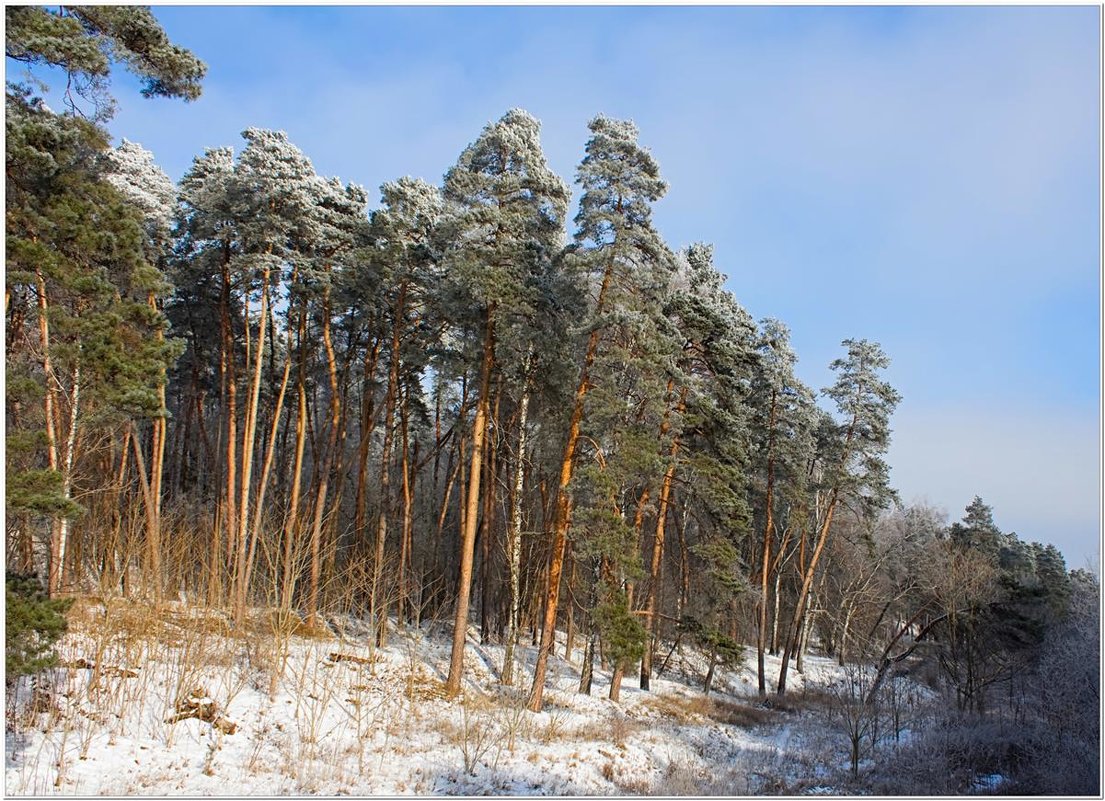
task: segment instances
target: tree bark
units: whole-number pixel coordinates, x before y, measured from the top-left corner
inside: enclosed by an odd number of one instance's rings
[[[502,676],[502,684],[508,686],[513,685],[514,654],[518,638],[520,603],[521,537],[523,519],[522,510],[523,494],[526,475],[526,455],[529,396],[528,371],[524,381],[519,405],[518,424],[519,429],[511,508],[511,518],[507,541],[507,554],[509,569],[509,615]]]
[[[246,588],[250,586],[258,541],[261,533],[261,526],[265,510],[266,493],[276,450],[280,418],[289,381],[291,364],[290,357],[286,357],[280,386],[274,408],[269,436],[260,481],[250,533],[250,542],[246,562],[246,570],[243,584]]]
[[[561,461],[553,521],[552,551],[550,557],[545,596],[545,611],[540,644],[536,660],[534,679],[528,706],[531,711],[541,711],[548,659],[555,640],[555,627],[567,534],[570,523],[571,501],[568,489],[574,471],[575,453],[580,433],[585,398],[591,386],[590,371],[597,353],[601,332],[597,327],[589,336],[579,382],[576,389],[566,442]],[[606,266],[596,305],[596,317],[604,312],[606,296],[612,281],[614,265],[612,259]]]
[[[387,631],[387,605],[381,584],[385,555],[391,497],[390,484],[393,443],[395,406],[399,390],[400,346],[399,324],[396,319],[393,326],[389,358],[388,384],[386,392],[383,424],[384,436],[379,473],[380,493],[376,532],[372,580],[370,590],[370,607],[376,626],[376,644],[381,647],[386,641]],[[401,302],[405,285],[399,289]]]
[[[44,400],[44,418],[47,443],[47,457],[49,469],[55,472],[59,471],[57,435],[55,424],[55,409],[57,405],[57,389],[59,385],[52,365],[51,346],[48,317],[48,302],[45,281],[40,270],[36,270],[37,288],[38,323],[42,354],[41,358],[45,381]],[[60,521],[55,518],[51,523],[51,545],[47,570],[47,583],[48,595],[52,598],[58,594],[61,582],[61,562],[59,558],[59,550],[61,546],[60,529]]]
[[[221,342],[222,348],[220,367],[224,377],[226,425],[225,462],[225,512],[222,516],[225,526],[226,541],[225,548],[233,548],[237,511],[236,501],[237,493],[237,383],[235,364],[233,336],[230,309],[230,301],[229,244],[225,244],[222,271],[223,280],[220,307]],[[218,547],[213,564],[215,571],[214,586],[221,602],[223,569],[226,563],[221,552],[223,547]]]
[[[767,691],[765,661],[765,652],[767,641],[767,611],[772,539],[774,524],[773,510],[774,500],[775,457],[774,453],[775,427],[778,401],[777,394],[773,389],[771,396],[768,425],[768,438],[766,451],[767,467],[765,498],[765,521],[762,545],[762,556],[760,582],[760,598],[758,606],[757,661],[758,690],[760,697],[766,697]]]
[[[658,636],[657,596],[659,591],[666,527],[666,521],[680,443],[678,436],[673,438],[669,457],[670,461],[662,480],[658,502],[656,526],[650,570],[649,590],[645,608],[648,637],[641,663],[640,688],[647,691],[650,687],[653,653]],[[676,409],[677,415],[684,410],[687,389],[683,387]],[[670,420],[666,415],[660,431],[661,439],[670,429]],[[669,380],[669,392],[672,384]]]
[[[167,429],[166,380],[166,367],[160,366],[158,372],[158,383],[157,392],[159,404],[159,414],[153,421],[153,439],[151,451],[151,492],[153,496],[153,519],[149,522],[148,535],[152,540],[150,546],[152,581],[155,601],[160,601],[162,592],[161,579],[161,520],[162,486],[164,467],[165,442]],[[150,291],[147,298],[148,304],[154,314],[158,313],[155,293]],[[164,341],[163,329],[158,328],[155,335],[156,341],[160,343]]]
[[[365,542],[367,525],[367,503],[368,465],[372,435],[375,428],[375,396],[371,385],[376,369],[381,341],[378,337],[373,342],[372,347],[366,349],[362,364],[362,369],[360,437],[357,462],[357,478],[354,505],[354,537],[358,544]]]
[[[73,367],[69,403],[69,419],[65,447],[62,457],[61,471],[62,477],[62,496],[65,501],[71,500],[72,478],[76,444],[81,383],[81,368],[79,362]],[[67,582],[66,555],[69,544],[69,516],[63,515],[58,521],[56,536],[57,569],[59,581],[59,591]]]
[[[493,548],[494,516],[494,505],[497,465],[496,433],[499,427],[500,402],[502,394],[501,382],[498,382],[493,407],[489,419],[493,422],[485,441],[485,460],[484,464],[485,482],[483,501],[483,514],[480,528],[481,546],[481,566],[480,573],[481,593],[480,597],[481,643],[485,644],[489,642],[490,630],[490,577]]]
[[[247,569],[246,562],[252,470],[262,376],[266,322],[268,314],[269,282],[271,271],[267,261],[262,273],[261,303],[256,345],[243,431],[241,487],[238,510],[240,517],[237,522],[236,541],[234,613],[235,626],[240,626],[244,617],[247,599],[247,589],[245,585]],[[246,308],[247,319],[246,338],[249,337],[247,303]]]
[[[412,544],[412,513],[413,505],[408,433],[408,421],[409,413],[408,404],[404,392],[404,399],[400,409],[401,491],[403,505],[402,512],[398,582],[397,620],[400,625],[405,625],[407,619],[409,592],[409,581]]]
[[[323,521],[326,510],[330,472],[335,456],[341,425],[341,402],[336,359],[331,336],[329,287],[323,296],[322,331],[330,390],[330,403],[329,428],[325,455],[322,461],[321,478],[315,505],[315,511],[311,534],[310,549],[311,554],[309,583],[305,614],[310,626],[318,625],[318,615],[321,575],[321,544]]]
[[[462,535],[455,621],[449,672],[445,688],[446,697],[453,698],[459,693],[463,670],[463,659],[467,627],[475,540],[478,521],[483,454],[489,419],[491,373],[494,360],[494,307],[486,311],[483,356],[481,360],[479,398],[474,419],[471,464],[468,477],[468,490],[464,523]]]

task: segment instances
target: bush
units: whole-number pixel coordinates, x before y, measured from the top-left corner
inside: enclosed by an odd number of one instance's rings
[[[56,656],[51,649],[54,643],[67,629],[65,613],[72,604],[72,599],[51,600],[47,596],[36,576],[8,571],[6,575],[6,683],[10,685],[18,676],[33,674],[56,663]]]

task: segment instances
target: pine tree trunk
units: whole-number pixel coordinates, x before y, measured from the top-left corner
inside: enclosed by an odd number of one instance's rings
[[[152,579],[155,601],[160,601],[162,592],[161,581],[161,521],[162,487],[164,468],[165,442],[167,433],[166,374],[165,366],[160,366],[158,372],[158,384],[157,391],[159,406],[158,416],[153,420],[153,440],[151,454],[151,488],[154,517],[148,528],[148,535],[153,540],[150,545]],[[155,294],[151,290],[148,294],[147,301],[152,313],[158,314]],[[154,337],[159,344],[165,340],[162,329],[158,328]]]
[[[267,262],[262,274],[261,304],[256,345],[243,431],[241,488],[240,492],[238,528],[236,534],[234,621],[236,626],[241,626],[244,617],[247,599],[246,575],[247,571],[246,561],[248,544],[250,497],[252,473],[264,357],[265,327],[268,315],[269,281],[271,272]],[[249,333],[247,325],[245,334],[248,341]]]
[[[770,651],[771,656],[777,655],[779,651],[778,637],[779,633],[780,603],[780,593],[781,571],[777,571],[775,575],[774,588],[774,603],[772,619],[772,631]]]
[[[797,672],[804,673],[804,656],[808,646],[809,635],[812,627],[813,620],[815,616],[815,607],[813,606],[819,599],[819,593],[811,590],[797,640],[797,644],[795,658],[795,668]]]
[[[250,533],[250,540],[246,563],[244,586],[249,588],[255,562],[257,543],[261,534],[261,526],[266,509],[265,504],[266,493],[276,450],[280,418],[289,381],[291,364],[290,357],[286,357],[282,377],[275,404],[261,476]]]
[[[321,478],[315,503],[315,510],[310,543],[310,571],[308,593],[306,605],[306,617],[310,626],[319,625],[318,616],[321,576],[321,554],[323,521],[327,506],[330,471],[335,457],[342,417],[341,412],[341,402],[336,359],[331,336],[329,288],[323,295],[322,333],[330,388],[330,407],[328,441],[320,472]]]
[[[222,357],[221,368],[225,373],[226,432],[225,455],[225,511],[223,517],[226,538],[225,545],[227,549],[233,548],[237,513],[236,501],[237,495],[237,385],[230,307],[229,245],[224,246],[223,279],[221,306]],[[220,547],[215,560],[216,579],[215,583],[220,603],[222,599],[222,579],[225,562]]]
[[[147,466],[138,435],[133,423],[131,423],[128,438],[133,450],[135,461],[135,466],[139,481],[139,486],[144,507],[146,512],[147,522],[153,519],[154,500],[151,481],[147,476]],[[149,552],[150,542],[147,540],[146,566],[148,570],[154,559]]]
[[[400,344],[398,322],[392,331],[388,384],[386,392],[383,424],[384,436],[379,473],[380,494],[377,521],[372,580],[370,590],[370,608],[376,624],[376,642],[379,647],[385,644],[387,633],[387,606],[382,585],[383,566],[385,557],[389,510],[391,500],[390,481],[395,407],[399,390]]]
[[[123,437],[120,450],[119,467],[115,475],[115,490],[113,494],[111,538],[106,550],[104,574],[101,581],[103,586],[113,588],[120,584],[126,565],[122,558],[120,547],[122,536],[122,514],[121,509],[123,492],[129,463],[129,451],[131,432],[130,428],[123,430]]]
[[[570,662],[574,646],[574,640],[576,632],[575,623],[575,605],[569,596],[566,613],[566,632],[564,657],[565,661]],[[568,552],[567,582],[570,592],[575,583],[576,562],[569,547]]]
[[[649,690],[654,648],[658,637],[657,597],[659,591],[666,527],[666,521],[676,464],[676,459],[680,446],[679,438],[674,436],[669,455],[670,463],[665,472],[661,485],[651,563],[649,590],[645,607],[648,636],[641,664],[640,685],[641,690]],[[670,407],[666,411],[660,427],[660,440],[671,430]],[[684,386],[680,393],[680,397],[675,409],[676,415],[684,412],[687,390]],[[670,395],[674,385],[674,379],[669,379],[667,391]]]
[[[69,419],[65,447],[62,457],[61,471],[62,475],[62,498],[68,502],[71,498],[72,476],[76,442],[81,383],[81,369],[79,361],[73,368],[69,401]],[[57,569],[59,576],[59,590],[73,582],[66,569],[66,556],[69,544],[69,516],[62,516],[58,522],[56,539]]]
[[[444,583],[447,570],[442,564],[439,558],[439,553],[444,537],[445,524],[450,507],[451,496],[461,474],[464,462],[463,453],[463,436],[460,432],[463,420],[466,414],[465,405],[463,401],[458,415],[457,429],[458,433],[454,441],[454,446],[450,452],[450,463],[447,467],[448,476],[446,483],[438,516],[436,534],[434,546],[434,562],[438,583]],[[437,600],[444,590],[438,589],[434,591],[435,610],[439,604]]]
[[[297,380],[297,402],[294,455],[292,469],[292,486],[283,531],[282,587],[280,603],[281,609],[286,611],[291,609],[298,572],[298,567],[295,562],[295,544],[298,525],[304,454],[306,442],[306,428],[307,407],[305,382],[302,365]]]
[[[575,453],[580,433],[585,399],[591,386],[590,371],[596,357],[601,331],[598,327],[590,333],[578,384],[575,394],[568,432],[560,467],[553,520],[552,552],[550,557],[545,596],[545,609],[540,645],[536,660],[534,679],[528,706],[531,711],[541,712],[548,659],[553,647],[561,577],[571,511],[571,501],[568,489],[574,471]],[[596,305],[596,318],[605,311],[605,301],[613,276],[612,259],[605,270]]]
[[[640,688],[646,691],[650,689],[650,681],[653,652],[658,635],[657,596],[661,579],[661,572],[667,515],[672,483],[675,471],[675,457],[679,448],[678,439],[673,442],[670,456],[672,461],[665,473],[661,487],[657,512],[657,521],[650,570],[649,590],[646,602],[646,615],[648,636],[642,658],[640,678]]]
[[[480,594],[481,644],[488,644],[490,634],[490,605],[491,565],[493,549],[494,515],[494,506],[497,460],[496,433],[499,428],[499,418],[501,395],[501,381],[495,393],[494,407],[489,417],[493,424],[490,428],[485,443],[485,483],[483,499],[483,514],[480,528],[481,545]]]
[[[765,498],[765,523],[762,544],[762,556],[760,582],[760,596],[758,608],[757,659],[758,690],[761,697],[766,697],[767,692],[765,662],[765,651],[767,639],[767,609],[773,527],[774,481],[775,464],[774,447],[777,406],[777,393],[772,391],[768,425],[768,439],[766,451],[767,467]]]
[[[834,488],[831,492],[824,521],[820,529],[817,541],[806,569],[798,596],[792,625],[793,629],[792,636],[787,638],[787,646],[782,659],[777,694],[781,696],[785,694],[787,674],[790,660],[795,650],[801,647],[800,639],[807,612],[807,605],[817,565],[826,543],[837,503],[838,491]]]
[[[609,699],[616,703],[620,701],[620,691],[625,669],[624,663],[619,659],[614,668],[609,689]]]
[[[687,502],[684,498],[681,514],[677,516],[680,551],[680,566],[681,578],[679,600],[676,618],[681,620],[690,598],[690,564],[686,536]]]
[[[708,670],[705,677],[703,691],[707,697],[711,691],[717,665],[717,644],[712,642],[709,657],[708,666]]]
[[[478,518],[483,454],[489,419],[491,374],[494,360],[494,307],[486,311],[483,356],[481,361],[479,399],[473,424],[473,435],[471,465],[468,477],[468,491],[462,536],[454,631],[450,662],[450,668],[445,688],[446,697],[453,698],[459,693],[463,670],[463,657],[467,628],[475,541]]]
[[[595,630],[592,623],[586,645],[583,659],[579,689],[579,693],[589,695],[591,691],[593,679],[596,638]]]
[[[806,568],[797,600],[792,626],[792,636],[788,636],[786,648],[781,663],[777,693],[780,697],[785,694],[788,669],[790,660],[799,643],[794,642],[801,636],[803,623],[806,617],[806,608],[819,558],[826,543],[837,500],[837,492],[834,488],[831,494],[824,521],[820,529],[818,538],[811,556],[809,564]]]
[[[408,405],[405,392],[400,412],[401,440],[401,492],[403,501],[398,584],[397,619],[401,626],[407,622],[410,565],[412,545],[412,493],[408,433]]]
[[[360,441],[358,450],[356,490],[354,504],[354,540],[359,544],[367,542],[367,500],[368,466],[372,434],[375,428],[375,396],[371,386],[372,378],[375,374],[381,343],[380,339],[374,339],[372,347],[366,349],[362,365],[362,395],[360,429]]]

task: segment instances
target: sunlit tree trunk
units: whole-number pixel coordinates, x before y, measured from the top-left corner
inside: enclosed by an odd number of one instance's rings
[[[541,711],[543,704],[543,695],[548,659],[553,647],[560,586],[571,511],[571,501],[568,489],[574,470],[576,449],[580,433],[586,395],[591,387],[590,371],[597,353],[601,330],[596,327],[589,336],[579,382],[576,388],[566,441],[559,472],[553,521],[552,547],[545,593],[545,611],[540,645],[536,660],[534,679],[528,705],[531,711]],[[595,317],[599,317],[605,311],[605,301],[613,276],[614,265],[611,259],[605,270],[596,305]]]
[[[475,539],[478,520],[483,455],[490,411],[490,396],[491,374],[494,358],[494,309],[492,305],[486,312],[483,355],[481,362],[479,386],[479,399],[473,424],[471,465],[468,477],[468,489],[461,544],[461,556],[450,667],[445,689],[446,697],[455,697],[459,691],[463,670],[463,655],[467,628]]]

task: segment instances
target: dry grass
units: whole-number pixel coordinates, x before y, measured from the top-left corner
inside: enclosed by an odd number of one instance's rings
[[[790,692],[781,697],[770,694],[764,703],[767,708],[791,714],[796,714],[808,712],[821,712],[828,708],[832,700],[831,694],[824,690],[817,688],[805,688],[801,690]]]
[[[811,707],[821,699],[801,697],[794,699],[787,698],[781,706],[774,702],[771,706],[699,695],[656,695],[643,700],[642,706],[660,716],[681,725],[700,725],[709,721],[746,728],[751,728],[771,723],[778,718],[777,708],[792,712]]]
[[[689,696],[679,695],[655,695],[644,700],[641,706],[653,711],[658,715],[680,725],[700,724],[710,717],[714,709],[714,701],[710,697],[693,695]]]
[[[563,739],[584,742],[609,743],[624,748],[627,739],[637,732],[645,728],[645,724],[619,713],[615,713],[604,719],[587,719],[565,730],[563,734]]]
[[[707,714],[710,718],[718,722],[743,728],[751,728],[767,724],[776,720],[777,714],[770,709],[758,704],[750,704],[720,699],[713,699],[713,709]]]

